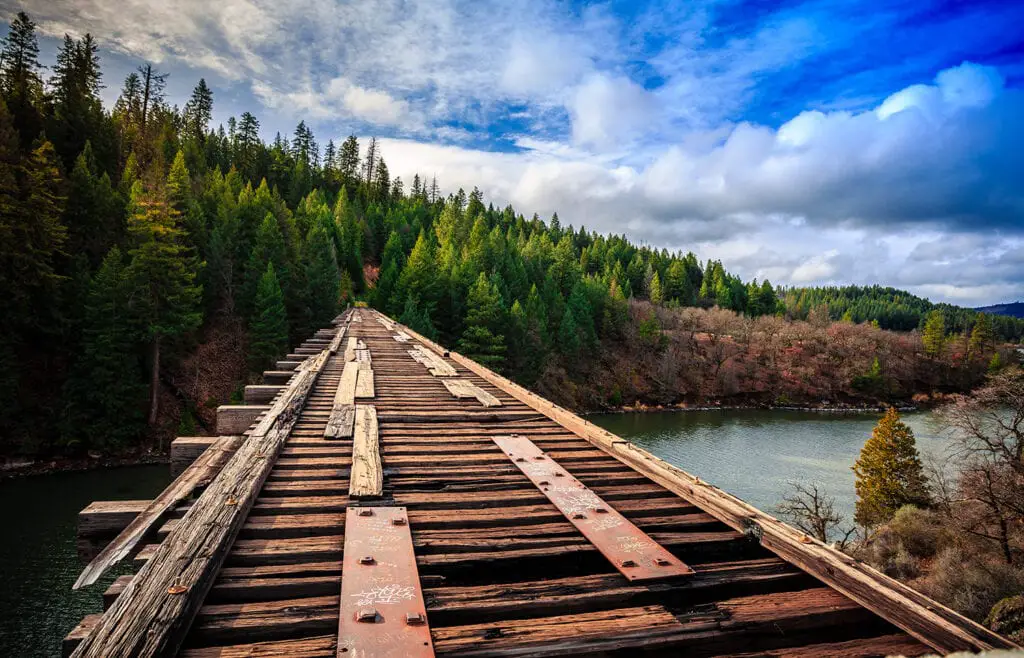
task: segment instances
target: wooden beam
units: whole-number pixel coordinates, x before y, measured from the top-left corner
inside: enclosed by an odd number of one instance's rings
[[[378,437],[378,421],[375,407],[368,405],[356,405],[353,441],[352,464],[350,474],[349,497],[356,499],[379,498],[383,492],[383,478]]]
[[[294,374],[293,370],[269,370],[263,372],[263,382],[270,385],[279,384],[287,384]]]
[[[334,439],[351,438],[354,432],[355,406],[352,404],[342,404],[333,407],[324,432],[324,439]]]
[[[278,371],[294,371],[301,363],[301,361],[277,360],[275,366]]]
[[[270,407],[266,405],[222,405],[217,408],[216,430],[219,435],[238,435],[244,433],[257,421],[261,414],[265,413]]]
[[[817,541],[737,498],[662,460],[643,449],[585,420],[457,353],[451,351],[450,359],[626,464],[732,527],[757,539],[765,547],[934,649],[945,653],[1019,647],[1010,641],[899,582],[823,543]],[[443,348],[407,327],[402,329],[424,344],[443,353]]]
[[[177,478],[109,544],[92,561],[82,572],[71,589],[76,589],[93,584],[104,572],[130,554],[144,536],[158,523],[165,513],[178,503],[191,496],[194,489],[212,479],[242,442],[242,436],[225,436],[219,438],[190,466]]]
[[[355,353],[358,344],[358,340],[355,336],[351,336],[348,340],[344,356],[344,360],[346,363],[355,360]]]
[[[163,542],[85,640],[75,649],[74,657],[136,656],[173,655],[179,650],[189,627],[253,504],[331,351],[326,349],[302,365],[288,387],[244,440],[234,455],[183,518],[175,530]]]
[[[194,437],[178,437],[173,440],[170,447],[170,463],[172,476],[177,477],[207,449],[217,440],[217,436],[198,436]]]
[[[77,522],[77,538],[88,538],[100,536],[113,536],[120,532],[151,504],[152,500],[119,500],[115,501],[94,501],[78,513]]]
[[[244,390],[244,402],[247,404],[268,404],[273,401],[274,397],[284,389],[284,385],[247,385]]]
[[[355,399],[357,382],[359,367],[355,362],[350,361],[345,364],[339,383],[334,400],[334,407],[354,404]]]
[[[501,406],[500,400],[496,397],[468,380],[462,379],[444,379],[442,382],[449,392],[455,397],[459,399],[465,399],[472,398],[476,399],[485,407],[490,407]]]

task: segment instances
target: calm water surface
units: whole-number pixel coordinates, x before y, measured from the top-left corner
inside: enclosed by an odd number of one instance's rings
[[[640,445],[655,454],[769,512],[783,497],[789,481],[816,482],[824,486],[847,516],[852,516],[854,499],[852,465],[878,418],[879,414],[837,414],[754,410],[731,411],[634,413],[591,416],[590,420]],[[85,614],[101,611],[101,594],[117,574],[111,574],[86,591],[72,592],[70,588],[82,568],[75,550],[76,514],[93,500],[153,498],[170,480],[166,464],[80,473],[57,474],[0,482],[0,501],[4,508],[4,533],[0,546],[0,656],[59,656],[61,639]],[[921,452],[941,453],[946,445],[938,419],[928,412],[903,415],[916,434]]]
[[[102,610],[102,593],[117,574],[109,574],[97,584],[75,593],[70,589],[83,567],[77,557],[75,539],[77,513],[94,500],[132,499],[151,499],[170,482],[168,465],[152,465],[86,472],[36,476],[0,482],[0,502],[4,510],[4,531],[0,546],[0,657],[59,656],[62,639],[84,615]]]
[[[832,413],[762,410],[727,410],[723,411],[652,412],[592,415],[591,421],[635,443],[661,458],[739,497],[770,514],[788,491],[787,482],[818,483],[836,500],[837,509],[851,521],[855,502],[854,479],[851,467],[881,414],[871,413]],[[949,443],[938,416],[931,412],[902,413],[902,419],[913,429],[921,455],[944,456]]]

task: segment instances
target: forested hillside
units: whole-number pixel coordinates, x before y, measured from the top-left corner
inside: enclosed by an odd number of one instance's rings
[[[392,177],[375,140],[319,143],[303,121],[290,136],[262,142],[257,117],[247,112],[223,126],[211,126],[214,93],[201,79],[184,107],[170,106],[164,95],[166,76],[147,64],[126,78],[115,106],[104,109],[98,94],[104,82],[94,39],[66,37],[49,72],[40,67],[34,24],[20,13],[3,46],[0,74],[0,284],[5,303],[0,329],[0,452],[30,454],[121,449],[174,435],[202,432],[217,407],[294,344],[331,320],[342,306],[359,298],[559,401],[582,408],[721,400],[763,403],[873,401],[969,387],[1012,354],[998,349],[999,339],[1020,339],[1024,324],[950,307],[934,309],[925,301],[890,289],[777,290],[767,281],[742,281],[717,262],[700,263],[694,255],[637,247],[622,236],[606,236],[486,204],[479,190],[441,195],[437,181],[416,175],[410,182]],[[897,334],[883,328],[913,329],[926,323],[923,333]]]

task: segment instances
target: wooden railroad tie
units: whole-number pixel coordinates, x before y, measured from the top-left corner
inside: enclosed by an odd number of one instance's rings
[[[442,382],[449,392],[455,397],[459,399],[475,398],[485,407],[490,407],[501,406],[501,401],[496,397],[470,381],[465,379],[444,379]]]

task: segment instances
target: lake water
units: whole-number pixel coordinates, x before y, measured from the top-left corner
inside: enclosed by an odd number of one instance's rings
[[[789,482],[818,483],[835,499],[837,509],[851,522],[855,500],[853,464],[882,414],[878,413],[838,413],[762,410],[725,410],[721,411],[678,411],[589,415],[589,420],[633,442],[666,461],[735,495],[770,514],[787,492]],[[932,412],[902,413],[902,419],[913,429],[921,456],[944,456],[949,442],[940,418]]]
[[[153,498],[170,482],[169,467],[163,464],[74,473],[63,473],[0,481],[0,500],[4,508],[4,529],[0,547],[0,657],[59,656],[62,639],[85,614],[102,611],[102,593],[117,575],[110,573],[94,586],[75,592],[70,589],[83,567],[77,556],[75,540],[77,513],[94,500]]]
[[[594,415],[588,419],[630,440],[666,460],[738,496],[769,513],[785,493],[788,481],[816,482],[824,486],[847,516],[851,518],[854,500],[853,475],[850,468],[880,415],[749,410],[660,412]],[[166,464],[77,473],[63,473],[0,482],[0,500],[5,508],[3,537],[0,541],[0,656],[59,656],[61,640],[85,614],[102,610],[101,594],[117,574],[108,574],[100,583],[77,593],[70,589],[82,568],[75,551],[76,514],[92,501],[110,499],[151,499],[171,480]],[[928,412],[903,415],[916,434],[921,452],[941,452],[946,445],[938,419]]]

